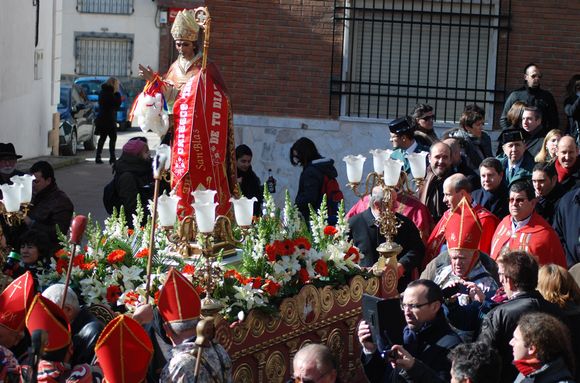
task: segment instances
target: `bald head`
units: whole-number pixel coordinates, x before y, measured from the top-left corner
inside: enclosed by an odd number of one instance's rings
[[[455,209],[461,200],[461,199],[466,198],[471,203],[471,195],[470,197],[471,186],[466,176],[460,173],[456,173],[448,177],[444,182],[443,186],[443,190],[444,194],[443,201],[447,206],[451,210]]]
[[[578,156],[578,148],[573,137],[566,135],[561,138],[558,142],[557,149],[557,157],[559,162],[562,167],[569,169],[573,168],[576,164]]]
[[[441,142],[436,142],[431,146],[429,158],[430,166],[434,174],[441,177],[448,173],[452,166],[451,159],[451,150],[449,146],[445,143]]]
[[[320,382],[335,382],[337,374],[337,366],[334,358],[330,350],[327,346],[320,344],[308,344],[300,349],[296,354],[293,361],[293,374],[295,378],[300,378],[304,381],[308,380]]]

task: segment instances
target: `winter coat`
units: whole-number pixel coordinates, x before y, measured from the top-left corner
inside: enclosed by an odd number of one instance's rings
[[[137,195],[139,195],[143,208],[146,209],[148,200],[153,198],[153,183],[154,183],[151,159],[146,160],[139,157],[123,153],[115,164],[116,181],[115,185],[117,193],[124,209],[129,227],[133,228],[132,215],[136,213],[137,199]]]
[[[559,238],[566,255],[567,268],[571,267],[580,261],[580,187],[565,194],[560,200],[554,219],[553,226]]]
[[[114,92],[114,88],[111,86],[106,84],[102,84],[98,99],[99,109],[98,115],[95,123],[98,135],[106,135],[112,129],[116,129],[116,111],[120,108],[122,101],[121,96],[119,92]]]
[[[478,340],[483,342],[494,348],[499,352],[502,362],[502,375],[501,383],[513,382],[518,372],[512,363],[513,359],[512,348],[509,343],[513,336],[513,333],[521,316],[527,313],[534,312],[542,312],[554,315],[559,318],[562,318],[562,312],[557,306],[545,300],[540,293],[534,290],[529,292],[521,292],[505,302],[495,307],[491,310],[483,321],[480,334]]]
[[[72,201],[63,191],[59,189],[55,182],[52,183],[32,197],[31,208],[28,215],[33,222],[28,229],[34,229],[45,232],[49,237],[52,247],[55,248],[58,246],[58,241],[56,227],[58,227],[61,233],[67,234],[72,219],[74,208]]]
[[[320,158],[309,163],[304,167],[300,177],[298,191],[295,200],[298,209],[308,224],[310,214],[308,205],[310,204],[315,211],[319,208],[323,197],[322,192],[322,188],[325,174],[328,178],[332,179],[336,178],[338,174],[332,159]]]
[[[514,383],[574,383],[575,381],[572,374],[567,367],[562,358],[557,358],[556,360],[546,363],[538,370],[526,376],[520,373],[515,380]]]
[[[448,352],[462,342],[458,335],[451,329],[441,309],[434,320],[426,324],[416,335],[417,340],[412,347],[404,342],[403,347],[415,357],[415,364],[410,370],[398,369],[393,369],[390,364],[383,359],[376,350],[372,355],[362,355],[362,361],[365,374],[371,383],[403,382],[428,383],[449,382],[451,362],[447,358]]]
[[[263,200],[263,191],[262,186],[260,180],[251,167],[247,171],[243,171],[238,168],[237,171],[237,177],[241,179],[240,186],[241,192],[246,198],[250,199],[254,197],[258,200],[254,204],[253,216],[261,216],[261,208]]]

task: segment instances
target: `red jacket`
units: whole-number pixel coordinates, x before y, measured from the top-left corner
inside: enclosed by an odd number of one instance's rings
[[[552,263],[559,265],[565,268],[567,267],[566,260],[563,249],[558,236],[551,226],[538,213],[533,212],[528,224],[512,235],[512,227],[511,214],[505,217],[495,231],[491,249],[491,257],[496,260],[503,248],[507,246],[511,250],[521,250],[526,251],[535,256],[540,265]]]
[[[491,244],[494,233],[500,221],[495,215],[480,205],[475,205],[473,209],[477,216],[482,226],[482,235],[480,239],[478,249],[483,252],[489,255],[491,248]],[[446,225],[452,212],[451,209],[448,209],[432,231],[427,242],[426,253],[423,263],[423,268],[434,258],[441,253],[441,248],[446,241],[445,234]]]

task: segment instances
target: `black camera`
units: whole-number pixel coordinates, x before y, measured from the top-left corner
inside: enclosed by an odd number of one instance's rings
[[[444,298],[447,299],[459,293],[460,294],[467,294],[469,293],[469,289],[464,285],[460,283],[456,284],[442,289],[442,293]]]

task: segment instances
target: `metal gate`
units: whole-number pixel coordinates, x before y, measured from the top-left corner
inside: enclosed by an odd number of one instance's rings
[[[132,14],[134,10],[133,0],[77,0],[77,4],[76,8],[78,12],[83,13],[90,13],[113,14]]]
[[[431,104],[434,108],[439,122],[454,122],[458,120],[465,104],[476,103],[485,108],[488,122],[492,120],[494,102],[498,102],[497,94],[503,94],[506,84],[504,73],[507,62],[506,48],[509,43],[510,0],[335,0],[334,15],[334,36],[331,85],[332,95],[340,95],[340,114],[344,116],[389,119],[410,113],[414,105],[420,102]],[[335,99],[331,97],[330,110]]]
[[[94,75],[117,76],[123,77],[132,75],[131,67],[133,52],[133,40],[132,36],[122,35],[107,36],[99,35],[84,35],[80,34],[75,36],[75,73],[81,75]]]

